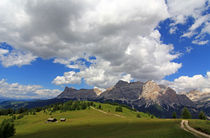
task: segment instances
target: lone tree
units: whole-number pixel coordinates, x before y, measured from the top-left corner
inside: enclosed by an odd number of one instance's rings
[[[202,110],[199,114],[199,119],[206,120],[207,118],[204,112]]]
[[[182,118],[185,119],[190,119],[192,117],[190,112],[189,111],[185,106],[184,109],[182,111]]]
[[[101,103],[100,105],[99,103],[98,109],[102,109]]]
[[[0,126],[0,137],[3,138],[7,138],[13,136],[15,134],[15,130],[14,126],[13,121],[10,120],[12,119],[6,119],[4,120],[3,120]]]
[[[176,119],[177,117],[176,112],[173,112],[172,117],[172,118]]]

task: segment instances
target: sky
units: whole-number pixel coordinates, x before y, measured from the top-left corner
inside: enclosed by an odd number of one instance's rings
[[[90,89],[96,87],[103,90],[112,86],[120,80],[129,81],[142,81],[153,80],[160,84],[163,84],[173,88],[178,92],[187,92],[191,90],[196,89],[202,92],[210,90],[210,0],[134,0],[62,0],[1,0],[0,7],[0,97],[22,99],[40,99],[53,98],[63,91],[66,86],[73,87],[77,89],[84,88]]]

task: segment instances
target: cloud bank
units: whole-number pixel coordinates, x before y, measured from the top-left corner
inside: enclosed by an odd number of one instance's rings
[[[42,86],[38,85],[21,85],[17,83],[7,83],[5,79],[1,79],[3,80],[0,80],[0,96],[3,97],[7,98],[22,99],[40,99],[53,98],[57,96],[61,91],[57,89],[43,89]]]
[[[203,75],[196,75],[189,77],[191,76],[182,76],[178,78],[173,81],[162,80],[160,83],[165,84],[172,88],[173,88],[178,92],[188,92],[192,90],[198,90],[202,92],[210,92],[210,72],[207,72],[205,76]]]

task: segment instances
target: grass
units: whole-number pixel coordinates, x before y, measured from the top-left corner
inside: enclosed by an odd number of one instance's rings
[[[210,121],[208,120],[189,120],[189,125],[197,130],[201,131],[205,133],[210,134]]]
[[[147,137],[164,138],[182,137],[183,138],[191,138],[195,137],[190,133],[186,132],[180,128],[180,120],[170,119],[153,119],[148,115],[144,113],[139,113],[135,112],[123,107],[123,112],[115,112],[115,109],[117,106],[106,104],[101,104],[104,112],[109,112],[105,114],[91,108],[90,109],[75,111],[69,111],[60,113],[59,111],[52,114],[52,116],[58,119],[64,117],[67,119],[66,122],[62,122],[58,121],[57,123],[46,123],[47,118],[51,116],[43,112],[40,112],[35,115],[26,115],[23,119],[15,120],[16,134],[13,138],[32,138],[36,137],[40,138],[44,138],[48,137],[53,138],[60,138],[78,137],[92,138],[96,137],[107,138],[114,138],[118,137],[123,138]],[[115,116],[114,113],[123,116],[123,118]],[[135,114],[140,114],[142,118],[137,118]],[[7,118],[9,116],[0,117],[0,122],[3,118]],[[99,104],[100,103],[96,103],[96,109]]]
[[[123,108],[123,112],[115,112],[116,107],[119,107],[116,105],[105,104],[97,103],[93,103],[97,106],[94,108],[96,108],[100,105],[102,106],[102,110],[108,113],[112,113],[121,115],[127,117],[132,118],[136,118],[136,115],[139,114],[141,114],[139,115],[143,118],[148,118],[152,117],[147,114],[146,113],[133,111],[127,108],[123,107],[121,108]]]

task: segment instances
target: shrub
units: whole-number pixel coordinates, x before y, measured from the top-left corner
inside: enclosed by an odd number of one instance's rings
[[[12,118],[12,120],[16,120],[16,115],[13,115]]]
[[[17,116],[17,119],[20,119],[24,117],[24,116],[25,115],[21,114]]]
[[[3,120],[3,121],[0,126],[0,137],[3,138],[7,138],[14,135],[15,134],[15,130],[13,122],[10,120],[7,119]]]
[[[137,118],[141,118],[141,115],[139,114],[136,115]]]
[[[123,112],[123,110],[121,106],[117,107],[116,107],[115,111],[118,112]]]

